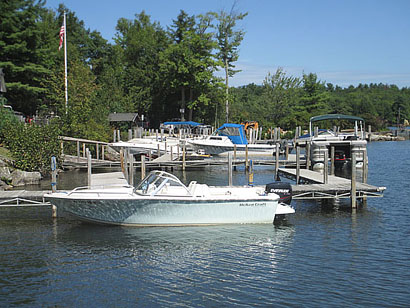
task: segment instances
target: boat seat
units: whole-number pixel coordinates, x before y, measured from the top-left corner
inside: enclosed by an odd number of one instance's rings
[[[195,196],[200,197],[207,196],[209,193],[209,189],[208,185],[204,184],[197,184],[195,181],[195,183],[191,185],[192,181],[189,186],[189,190],[192,195]]]

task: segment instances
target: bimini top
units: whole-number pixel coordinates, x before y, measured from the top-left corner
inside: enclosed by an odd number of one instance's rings
[[[182,126],[191,126],[195,127],[201,125],[203,125],[202,124],[192,121],[173,121],[171,122],[164,122],[163,125],[167,125]]]
[[[221,136],[226,136],[235,144],[244,144],[244,145],[248,144],[248,143],[244,130],[244,125],[240,124],[225,123],[220,127],[216,130],[214,134]]]
[[[364,119],[360,117],[348,115],[338,114],[325,114],[327,115],[322,115],[311,117],[310,120],[311,124],[313,122],[325,120],[342,120],[359,121],[364,122]]]

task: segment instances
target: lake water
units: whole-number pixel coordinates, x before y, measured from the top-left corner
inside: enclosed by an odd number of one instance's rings
[[[383,198],[370,198],[366,207],[353,212],[339,207],[323,209],[318,202],[294,202],[296,213],[281,225],[230,225],[201,227],[143,228],[102,227],[83,224],[64,218],[53,221],[48,211],[35,209],[0,209],[0,306],[59,307],[143,306],[214,307],[232,306],[241,307],[269,306],[318,307],[326,306],[337,307],[409,307],[410,303],[410,163],[410,141],[372,143],[368,145],[369,163],[369,184],[388,187]],[[206,183],[227,184],[227,169],[216,168],[186,173],[183,179],[188,182],[192,177]],[[262,184],[273,180],[273,169],[256,167],[255,184]],[[242,170],[233,173],[235,185],[247,183]],[[66,182],[60,177],[60,185],[74,185],[68,174]],[[73,182],[85,181],[83,173],[72,173],[80,178]]]

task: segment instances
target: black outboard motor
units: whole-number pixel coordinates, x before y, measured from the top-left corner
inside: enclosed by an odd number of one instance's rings
[[[268,193],[274,193],[280,196],[280,200],[279,201],[287,204],[290,205],[292,198],[292,188],[291,184],[287,183],[280,182],[276,182],[274,183],[270,183],[266,185],[265,192]]]

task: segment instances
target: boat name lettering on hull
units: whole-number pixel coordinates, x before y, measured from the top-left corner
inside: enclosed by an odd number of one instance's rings
[[[244,203],[240,203],[239,206],[258,207],[266,207],[266,203],[264,202],[242,202]]]

